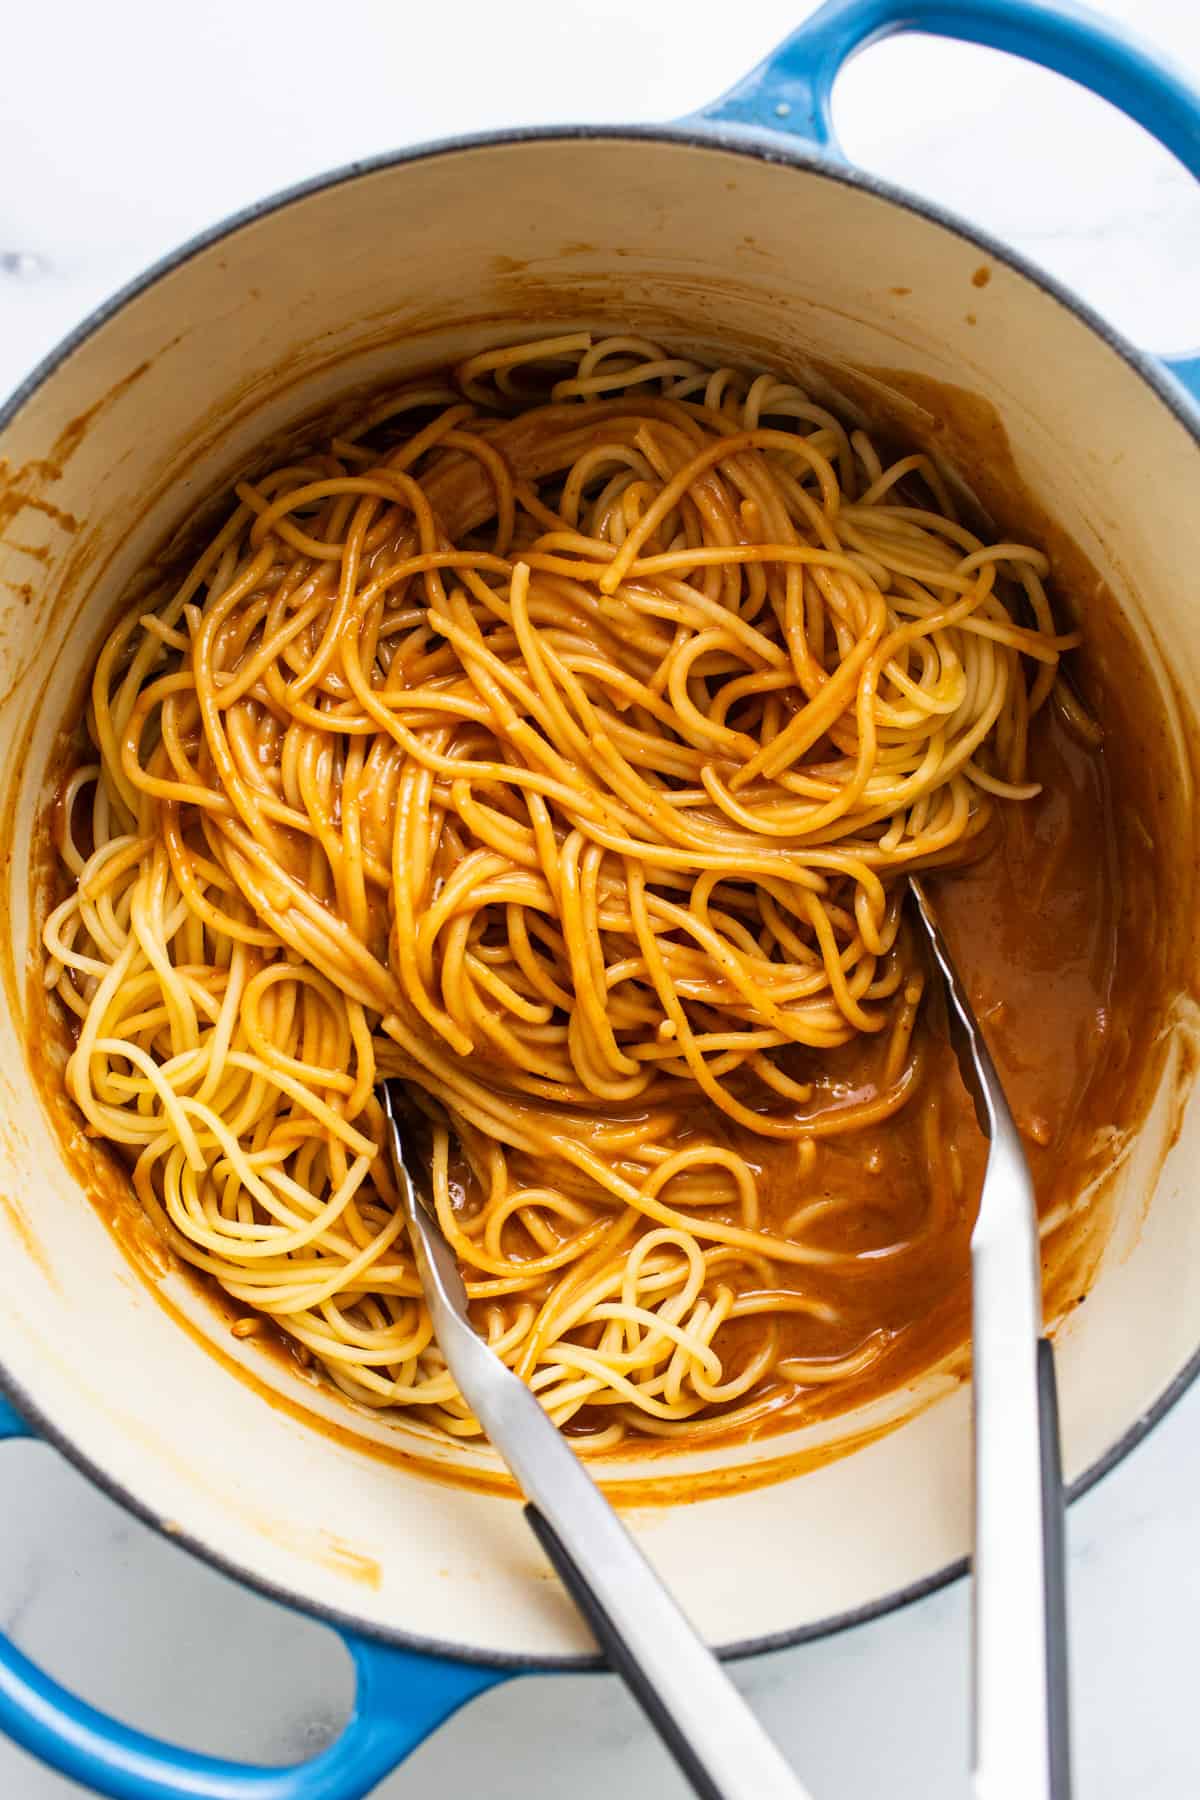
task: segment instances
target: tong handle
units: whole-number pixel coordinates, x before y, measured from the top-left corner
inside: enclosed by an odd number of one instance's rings
[[[1054,1348],[1049,1338],[1040,1337],[1037,1348],[1038,1407],[1041,1454],[1047,1665],[1047,1694],[1051,1800],[1071,1800],[1069,1710],[1068,1627],[1066,1600],[1066,1524]]]
[[[525,1517],[542,1548],[603,1650],[610,1667],[623,1679],[700,1800],[725,1800],[703,1758],[697,1755],[687,1731],[673,1709],[665,1704],[658,1689],[585,1574],[545,1516],[532,1505],[525,1506]]]
[[[525,1512],[532,1529],[616,1669],[624,1678],[701,1800],[808,1800],[807,1792],[627,1531],[616,1512],[532,1392],[471,1327],[462,1273],[437,1219],[418,1196],[405,1163],[398,1109],[387,1082],[381,1089],[395,1174],[435,1335],[455,1383],[530,1504]]]
[[[672,1682],[685,1675],[697,1640],[682,1615],[651,1620],[644,1612],[645,1590],[637,1602],[646,1629],[655,1632],[653,1654],[632,1642],[584,1570],[546,1517],[532,1504],[524,1509],[527,1521],[561,1580],[604,1651],[609,1665],[624,1681],[700,1800],[760,1800],[764,1795],[801,1796],[803,1791],[790,1771],[763,1765],[762,1746],[770,1752],[768,1764],[775,1763],[775,1752],[765,1739],[754,1744],[751,1757],[744,1757],[742,1723],[737,1715],[745,1705],[722,1672],[718,1671],[737,1707],[728,1708],[727,1697],[694,1690],[684,1697],[668,1693],[661,1679],[665,1664],[672,1665]],[[640,1580],[625,1589],[630,1601],[636,1601]],[[754,1739],[762,1735],[754,1721]],[[681,1625],[687,1641],[681,1643]]]
[[[701,1800],[808,1800],[807,1793],[727,1675],[657,1575],[592,1477],[529,1389],[494,1354],[426,1280],[437,1337],[461,1391],[530,1502],[525,1512],[531,1527],[616,1671],[623,1677]]]
[[[1020,1136],[983,1033],[919,878],[910,877],[916,916],[944,982],[951,1042],[989,1150],[971,1245],[975,1550],[973,1571],[974,1785],[978,1800],[1070,1800],[1064,1506],[1053,1349],[1043,1334],[1043,1305],[1036,1196]]]

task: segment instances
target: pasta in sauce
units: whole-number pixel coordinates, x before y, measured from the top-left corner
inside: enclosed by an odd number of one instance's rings
[[[54,831],[69,890],[45,925],[46,977],[77,1031],[66,1082],[90,1129],[129,1159],[137,1198],[174,1250],[238,1304],[240,1336],[272,1326],[351,1398],[467,1437],[478,1432],[437,1351],[383,1157],[378,1078],[405,1080],[438,1213],[463,1266],[478,1328],[588,1449],[749,1433],[842,1409],[946,1356],[966,1336],[966,1254],[983,1153],[903,915],[906,871],[945,868],[937,896],[971,940],[973,980],[1047,1203],[1082,1175],[1095,1095],[1122,1070],[1109,1007],[1117,945],[1100,732],[1059,671],[1079,635],[1054,620],[1041,550],[974,535],[936,463],[921,450],[894,456],[782,377],[706,366],[638,338],[578,334],[487,353],[389,394],[321,448],[240,483],[229,519],[187,573],[127,610],[99,653],[87,718],[88,747],[59,790]],[[1027,1082],[1004,1006],[1039,980],[1045,1030]]]

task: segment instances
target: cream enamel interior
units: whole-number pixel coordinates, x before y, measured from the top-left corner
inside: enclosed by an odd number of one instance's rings
[[[1193,604],[1200,452],[1190,434],[1135,370],[1071,311],[1004,263],[977,289],[980,247],[953,231],[827,173],[678,140],[568,137],[465,147],[360,175],[263,214],[189,258],[122,306],[59,365],[17,411],[0,442],[0,788],[14,831],[7,864],[15,1012],[0,1019],[0,1332],[0,1368],[91,1464],[155,1515],[250,1577],[369,1625],[478,1654],[550,1658],[590,1647],[511,1500],[411,1475],[350,1438],[332,1440],[238,1379],[164,1311],[81,1193],[30,1080],[22,1048],[31,830],[52,738],[123,585],[175,524],[277,429],[353,387],[563,323],[617,322],[788,370],[810,358],[903,369],[975,390],[1000,410],[1021,475],[1106,577],[1151,653],[1168,643],[1180,692],[1200,705],[1200,613]],[[727,1645],[792,1631],[877,1602],[962,1556],[968,1543],[968,1406],[960,1388],[866,1448],[789,1481],[631,1514],[650,1554],[711,1640]],[[1181,1017],[1158,1099],[1120,1171],[1120,1220],[1091,1299],[1059,1338],[1066,1471],[1072,1478],[1104,1456],[1160,1396],[1197,1350],[1200,1212],[1193,1199],[1200,1107],[1176,1117],[1172,1095],[1191,1020]],[[715,1459],[736,1465],[797,1447],[778,1439]],[[203,1329],[216,1330],[206,1305],[182,1282],[177,1297]],[[303,1405],[324,1405],[357,1431],[361,1420],[297,1387]]]

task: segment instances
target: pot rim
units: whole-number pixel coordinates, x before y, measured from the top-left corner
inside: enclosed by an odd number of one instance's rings
[[[859,189],[944,229],[1029,281],[1101,339],[1152,391],[1200,448],[1200,407],[1158,356],[1137,348],[1070,289],[1021,254],[947,208],[838,159],[834,152],[784,132],[712,124],[697,116],[664,125],[550,125],[461,134],[350,162],[251,202],[183,242],[118,289],[68,332],[0,404],[0,433],[6,429],[49,378],[130,302],[196,257],[253,224],[317,194],[381,172],[443,156],[526,143],[656,141],[743,156],[755,161],[793,167],[843,186]],[[46,1419],[36,1401],[0,1362],[0,1389],[37,1432],[105,1494],[168,1540],[254,1591],[339,1632],[462,1663],[528,1673],[599,1670],[607,1666],[602,1656],[583,1654],[530,1655],[466,1647],[364,1619],[265,1578],[185,1531],[166,1532],[157,1514]],[[724,1660],[737,1660],[815,1641],[883,1617],[950,1584],[968,1571],[964,1556],[871,1602],[800,1626],[723,1645],[716,1652]],[[1066,1491],[1069,1504],[1090,1490],[1148,1436],[1200,1376],[1200,1346],[1149,1408]]]

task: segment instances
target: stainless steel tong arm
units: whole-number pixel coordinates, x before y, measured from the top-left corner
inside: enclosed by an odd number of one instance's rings
[[[466,1288],[440,1224],[417,1194],[406,1165],[400,1122],[388,1083],[382,1085],[395,1169],[435,1334],[455,1382],[528,1500],[525,1516],[616,1670],[628,1684],[702,1800],[806,1800],[806,1792],[717,1661],[659,1579],[588,1472],[529,1389],[485,1344],[468,1321]]]
[[[974,1511],[973,1636],[974,1780],[979,1800],[1070,1800],[1063,1501],[1053,1349],[1043,1330],[1040,1254],[1035,1191],[1019,1133],[973,1008],[919,880],[910,879],[918,919],[944,984],[951,1039],[989,1151],[977,1220],[972,1235]]]

